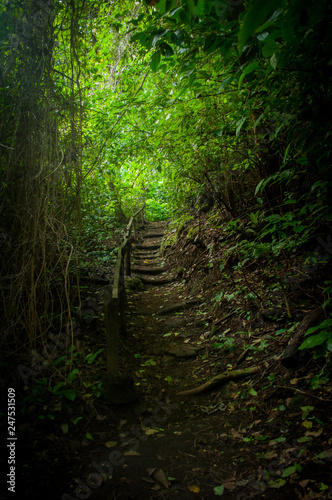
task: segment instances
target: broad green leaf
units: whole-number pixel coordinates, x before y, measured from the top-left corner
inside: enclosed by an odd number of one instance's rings
[[[167,9],[167,0],[161,0],[155,5],[156,9],[158,9],[161,14],[165,14],[165,13]]]
[[[73,389],[67,389],[63,391],[62,392],[63,396],[64,396],[68,399],[72,401],[74,401],[77,395],[76,391]]]
[[[332,333],[325,331],[323,331],[319,333],[319,334],[311,336],[308,338],[300,345],[299,350],[308,349],[310,349],[319,345],[322,345],[327,339],[331,338]]]
[[[221,486],[215,486],[213,490],[215,495],[219,496],[223,495],[224,491],[224,486],[220,485]]]
[[[205,8],[205,0],[198,0],[197,4],[195,8],[195,14],[198,16],[200,16],[204,15],[206,9]]]
[[[267,43],[263,46],[262,53],[264,57],[269,58],[278,50],[278,45],[275,41],[270,39]]]

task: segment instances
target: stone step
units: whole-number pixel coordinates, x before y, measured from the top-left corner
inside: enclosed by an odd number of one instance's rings
[[[154,275],[163,273],[167,271],[169,269],[167,268],[143,268],[133,267],[132,270],[133,273],[142,274],[149,274]]]

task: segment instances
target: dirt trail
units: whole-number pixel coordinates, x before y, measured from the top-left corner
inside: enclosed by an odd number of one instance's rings
[[[242,437],[247,429],[257,430],[249,408],[235,410],[229,399],[225,400],[229,388],[223,386],[212,393],[200,394],[185,399],[176,397],[177,392],[198,385],[204,361],[207,353],[209,326],[205,319],[204,307],[200,308],[203,297],[186,296],[181,282],[177,281],[157,248],[161,242],[165,225],[161,223],[150,223],[144,235],[144,240],[136,245],[134,253],[133,277],[127,281],[127,286],[138,287],[136,277],[144,281],[144,290],[131,291],[128,296],[130,311],[128,318],[128,334],[122,346],[121,355],[124,369],[128,369],[128,362],[138,385],[139,398],[134,405],[117,409],[122,416],[119,428],[119,442],[124,464],[114,468],[113,478],[93,493],[94,500],[111,499],[203,499],[216,498],[223,490],[223,498],[231,499],[262,498],[285,498],[285,489],[281,495],[271,489],[271,497],[264,492],[267,483],[257,471],[261,467],[258,456],[261,447],[257,444],[243,443]],[[298,498],[290,492],[286,498]],[[169,283],[156,284],[165,281]]]

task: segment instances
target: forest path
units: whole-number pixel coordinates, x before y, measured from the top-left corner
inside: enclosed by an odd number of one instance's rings
[[[250,498],[245,489],[246,485],[252,486],[258,465],[257,455],[261,447],[256,443],[243,443],[242,438],[246,432],[252,433],[253,420],[250,412],[236,411],[223,400],[229,388],[224,386],[211,393],[199,394],[189,398],[181,399],[175,394],[180,391],[198,385],[206,375],[206,369],[202,370],[202,363],[209,363],[208,350],[208,334],[205,308],[200,306],[203,297],[186,295],[183,283],[176,280],[173,272],[168,266],[159,249],[166,227],[165,223],[149,223],[143,234],[143,239],[135,245],[132,271],[134,275],[126,280],[129,307],[127,331],[120,353],[120,370],[133,372],[139,398],[134,404],[119,406],[113,410],[119,419],[118,434],[113,440],[124,463],[114,468],[113,477],[94,492],[93,498],[97,500],[124,499],[142,500],[155,499],[213,499],[223,489],[223,498],[229,499]],[[215,375],[216,367],[214,361],[211,365],[211,376]],[[273,499],[285,498],[273,490]],[[227,355],[222,362],[226,370]]]

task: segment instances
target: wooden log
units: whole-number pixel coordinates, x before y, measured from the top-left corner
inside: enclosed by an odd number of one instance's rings
[[[222,373],[212,378],[203,384],[193,389],[182,391],[176,394],[178,396],[184,396],[197,394],[205,391],[214,387],[214,386],[228,382],[232,380],[235,380],[246,377],[250,375],[254,374],[260,370],[262,366],[253,366],[255,367],[244,368],[246,369],[227,371]]]
[[[298,349],[303,340],[303,337],[307,330],[312,327],[317,325],[324,316],[324,313],[321,307],[310,312],[306,315],[298,326],[295,334],[291,337],[285,350],[280,360],[283,366],[290,369],[298,367],[300,360],[300,352]]]

